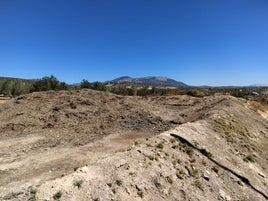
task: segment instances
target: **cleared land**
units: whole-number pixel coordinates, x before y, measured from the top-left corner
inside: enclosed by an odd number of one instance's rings
[[[34,196],[38,200],[54,200],[57,193],[61,200],[184,200],[265,200],[267,195],[268,175],[267,161],[268,157],[268,123],[266,117],[261,115],[255,105],[249,103],[244,100],[222,95],[199,98],[188,96],[163,96],[135,97],[121,96],[108,93],[89,90],[49,92],[33,93],[10,100],[0,106],[0,198],[6,200],[27,200]]]

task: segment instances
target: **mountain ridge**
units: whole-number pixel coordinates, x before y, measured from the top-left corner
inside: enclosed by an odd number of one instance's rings
[[[153,85],[157,85],[174,86],[183,87],[187,87],[188,85],[180,81],[175,80],[167,77],[161,76],[150,76],[133,78],[129,76],[121,76],[123,77],[119,77],[108,82],[114,83],[118,83],[116,84],[123,83],[127,83],[140,84]]]

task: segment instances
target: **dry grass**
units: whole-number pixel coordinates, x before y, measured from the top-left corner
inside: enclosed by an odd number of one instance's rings
[[[259,110],[263,112],[267,112],[268,110],[268,105],[266,104],[262,101],[249,101],[249,104],[255,108],[257,110]]]
[[[234,119],[230,118],[219,118],[215,120],[216,126],[216,131],[220,133],[224,134],[228,142],[235,143],[236,141],[236,140],[235,136],[239,135],[243,137],[247,138],[251,135],[250,134],[247,128],[240,122]]]

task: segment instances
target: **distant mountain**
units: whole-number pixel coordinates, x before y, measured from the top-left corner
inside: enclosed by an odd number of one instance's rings
[[[132,82],[133,78],[132,78],[128,76],[124,76],[117,78],[109,82],[115,83],[119,83]]]
[[[128,76],[124,76],[115,79],[109,82],[114,83],[130,83],[137,84],[152,85],[156,85],[171,86],[186,87],[187,85],[185,83],[174,80],[166,77],[156,76],[152,76],[137,78],[133,78]]]

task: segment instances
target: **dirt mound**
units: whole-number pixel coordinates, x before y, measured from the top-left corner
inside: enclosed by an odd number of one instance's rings
[[[46,139],[52,139],[54,143],[68,143],[78,145],[83,145],[110,134],[115,130],[120,129],[124,129],[142,131],[157,134],[171,127],[159,117],[153,115],[150,111],[140,107],[140,102],[138,98],[132,100],[128,97],[119,96],[108,93],[89,90],[81,90],[77,91],[70,91],[33,93],[29,95],[21,96],[0,107],[0,116],[1,120],[0,127],[1,136],[11,137],[25,135],[26,133],[39,132],[45,133],[48,130],[61,131],[61,135],[55,135],[49,132],[46,133]]]
[[[217,139],[218,135],[210,136],[215,131],[208,129],[209,123],[204,121],[197,122],[188,124],[169,131],[143,142],[126,152],[117,154],[112,157],[106,158],[98,161],[94,164],[80,168],[74,173],[65,177],[52,181],[46,182],[38,188],[36,196],[39,200],[48,200],[58,195],[63,200],[170,200],[255,200],[257,201],[266,200],[267,190],[266,186],[267,184],[267,170],[256,163],[249,163],[243,160],[239,155],[235,155],[228,149],[232,148],[226,144],[224,139]],[[208,140],[213,141],[215,145],[209,144]],[[265,159],[257,157],[259,161],[265,161]],[[229,147],[223,150],[223,146]],[[192,145],[189,147],[188,140]],[[179,138],[175,136],[184,136]],[[185,136],[190,139],[186,140]]]
[[[267,121],[253,110],[247,108],[245,102],[231,97],[226,97],[212,102],[202,109],[207,113],[202,118],[192,123],[184,124],[150,139],[146,140],[127,151],[98,161],[94,164],[79,169],[74,173],[62,178],[44,183],[38,188],[36,196],[39,200],[47,200],[59,195],[62,200],[249,200],[267,200],[268,192],[266,188],[268,184],[267,173],[267,159],[268,147],[267,140],[268,136]]]
[[[260,114],[245,101],[228,96],[193,97],[189,96],[160,96],[136,97],[120,96],[108,93],[89,90],[80,90],[76,91],[43,92],[26,95],[6,102],[0,106],[0,200],[134,200],[265,200],[267,195],[268,126],[267,119],[263,118]]]

